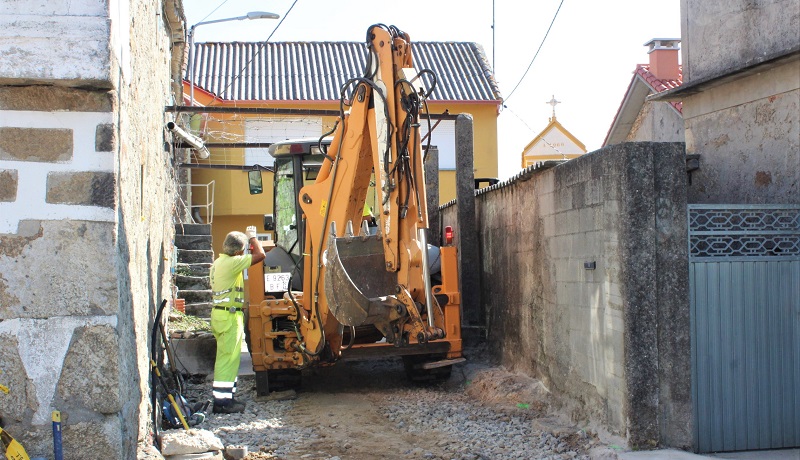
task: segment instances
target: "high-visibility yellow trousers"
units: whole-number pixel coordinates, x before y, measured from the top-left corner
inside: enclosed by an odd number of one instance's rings
[[[213,393],[215,404],[222,405],[228,404],[235,396],[237,377],[240,364],[241,346],[244,333],[244,326],[243,313],[240,311],[232,313],[227,310],[212,309],[211,316],[211,328],[217,343],[216,356],[214,370]]]

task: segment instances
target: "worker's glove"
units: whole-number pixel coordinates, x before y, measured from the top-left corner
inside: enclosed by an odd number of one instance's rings
[[[246,235],[248,239],[255,238],[257,237],[257,233],[256,226],[248,226],[246,229]]]

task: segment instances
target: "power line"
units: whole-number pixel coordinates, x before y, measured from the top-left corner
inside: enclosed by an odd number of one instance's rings
[[[535,133],[535,131],[517,114],[508,107],[506,105],[505,108],[507,110],[517,118],[521,123],[525,125],[531,133]]]
[[[550,31],[555,21],[564,2],[564,0],[561,0],[557,10],[536,52],[528,66],[526,70],[514,88],[504,100],[504,102],[507,102],[522,82],[527,74],[536,58],[541,50]]]
[[[218,6],[207,15],[199,21],[197,23],[202,22],[204,21],[220,8],[228,2],[230,0],[223,0]]]
[[[264,42],[259,43],[258,49],[244,65],[237,74],[233,75],[231,82],[218,94],[221,98],[235,81],[240,78],[256,56],[260,54],[265,44],[269,42],[271,38],[280,27],[294,7],[298,0],[295,0],[287,11],[282,17],[277,25]]]

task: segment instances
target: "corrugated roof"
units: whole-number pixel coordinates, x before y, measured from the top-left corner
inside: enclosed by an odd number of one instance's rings
[[[339,100],[342,85],[351,78],[363,76],[367,52],[366,45],[361,42],[279,42],[273,43],[255,42],[195,43],[194,64],[194,85],[226,100],[259,100],[304,101]],[[437,75],[437,84],[429,101],[501,101],[501,96],[490,66],[481,46],[475,43],[463,42],[413,42],[414,67],[418,70],[429,69]]]

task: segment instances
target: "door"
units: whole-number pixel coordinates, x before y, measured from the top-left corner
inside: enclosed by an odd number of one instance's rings
[[[695,445],[698,452],[710,452],[786,448],[800,446],[800,205],[689,205],[690,298],[692,321],[692,388],[694,400]]]

